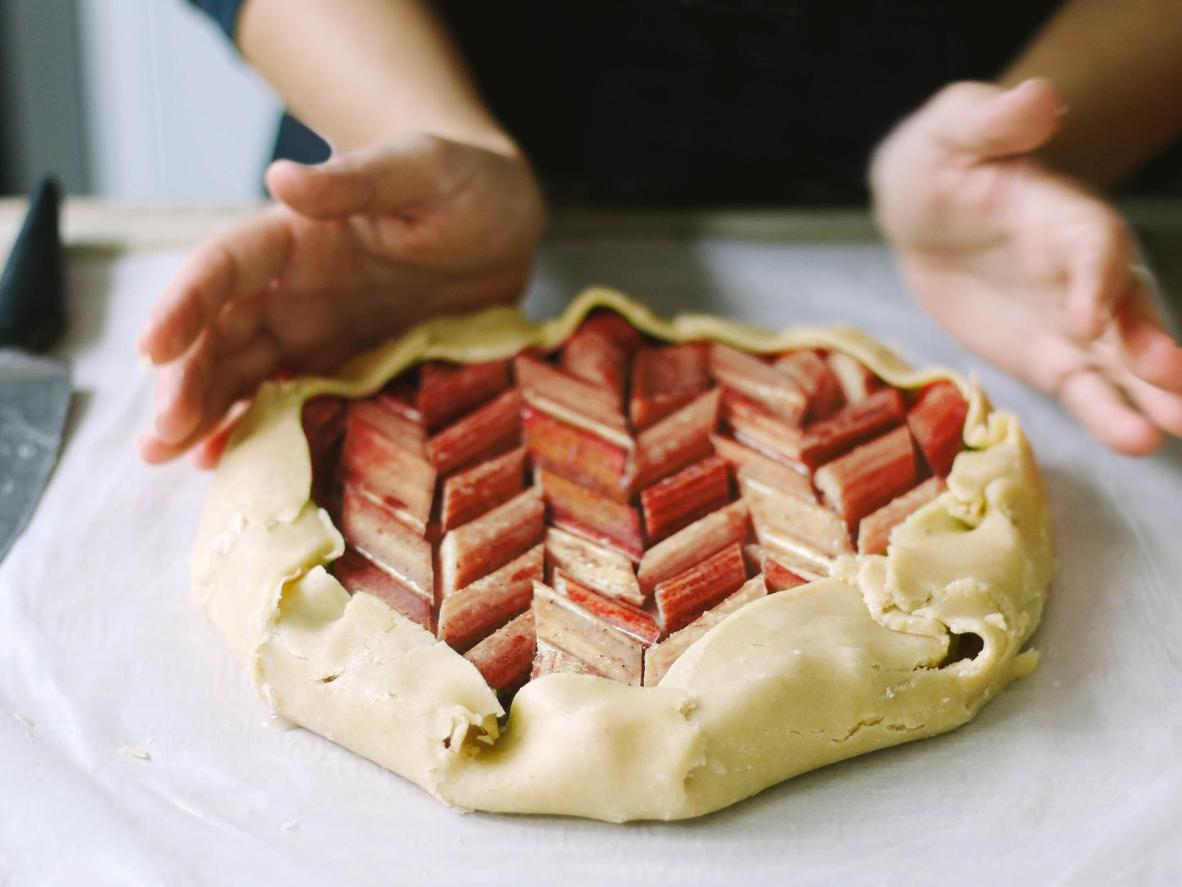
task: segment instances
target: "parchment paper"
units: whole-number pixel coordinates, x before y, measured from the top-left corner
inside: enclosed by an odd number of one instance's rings
[[[0,884],[746,884],[1178,884],[1182,873],[1182,447],[1140,462],[1106,453],[1068,420],[1053,402],[994,372],[953,344],[904,298],[882,249],[870,244],[795,245],[635,239],[564,242],[548,246],[527,303],[532,314],[550,315],[587,283],[614,285],[666,312],[703,309],[774,327],[796,322],[854,322],[916,361],[978,370],[994,401],[1019,413],[1048,479],[1062,564],[1039,637],[1043,665],[955,733],[846,762],[783,784],[724,812],[688,823],[615,825],[554,818],[465,815],[442,806],[421,790],[314,735],[275,724],[188,594],[185,563],[209,479],[185,463],[149,470],[135,457],[132,438],[149,413],[151,379],[138,369],[132,348],[137,329],[181,254],[76,262],[71,274],[73,328],[62,353],[74,361],[78,388],[63,456],[30,527],[0,567]]]

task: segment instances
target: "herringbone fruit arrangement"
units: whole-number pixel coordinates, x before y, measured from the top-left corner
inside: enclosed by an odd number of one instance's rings
[[[840,554],[885,554],[893,528],[939,495],[962,442],[967,403],[955,383],[940,380],[910,392],[891,387],[852,357],[837,351],[807,349],[757,355],[709,341],[668,344],[643,335],[617,313],[595,311],[554,350],[529,349],[511,358],[481,363],[428,362],[402,372],[371,397],[354,400],[322,395],[304,405],[303,422],[312,455],[315,500],[330,512],[348,547],[331,569],[346,591],[372,594],[464,655],[505,700],[529,680],[554,672],[592,674],[630,685],[655,686],[684,651],[732,612],[757,599],[826,576]]]

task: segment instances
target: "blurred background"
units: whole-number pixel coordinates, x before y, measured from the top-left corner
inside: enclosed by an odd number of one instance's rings
[[[237,56],[213,23],[181,0],[0,0],[0,194],[24,193],[42,171],[56,170],[69,191],[137,202],[233,202],[260,197],[260,172],[271,155],[280,113],[280,102]]]

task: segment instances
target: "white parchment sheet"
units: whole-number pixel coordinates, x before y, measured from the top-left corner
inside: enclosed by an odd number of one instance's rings
[[[867,244],[771,244],[633,239],[550,244],[527,302],[531,313],[551,314],[586,283],[612,284],[664,311],[705,310],[775,327],[798,322],[851,322],[895,345],[917,364],[939,362],[979,372],[995,401],[1021,415],[1048,481],[1062,565],[1037,642],[1045,658],[1034,676],[1010,688],[960,731],[815,771],[716,815],[685,823],[614,825],[554,818],[465,815],[444,807],[417,788],[313,734],[276,725],[188,593],[186,560],[209,479],[185,463],[150,470],[136,460],[132,437],[148,416],[151,384],[132,355],[135,334],[181,254],[77,260],[71,271],[73,328],[63,352],[74,361],[77,393],[64,453],[33,522],[0,569],[0,885],[61,884],[784,884],[1182,884],[1182,446],[1141,462],[1104,452],[1045,398],[983,366],[945,337],[904,298],[881,248]]]

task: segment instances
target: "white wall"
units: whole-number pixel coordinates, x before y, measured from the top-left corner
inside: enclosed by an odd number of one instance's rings
[[[264,83],[246,66],[213,23],[182,0],[77,0],[92,191],[102,196],[137,201],[232,201],[259,197],[262,168],[270,155],[281,105]]]

